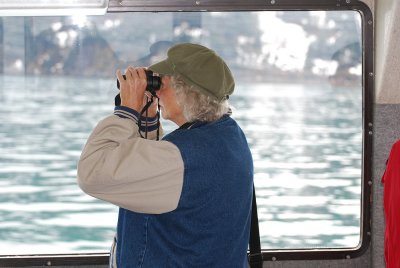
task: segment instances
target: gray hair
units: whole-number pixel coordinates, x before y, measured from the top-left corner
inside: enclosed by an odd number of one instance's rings
[[[192,122],[196,120],[208,122],[214,121],[220,118],[230,110],[228,100],[218,101],[209,96],[202,94],[198,91],[194,85],[189,85],[183,81],[183,79],[178,75],[173,75],[171,80],[172,86],[175,90],[178,105],[182,107],[184,117],[188,122]]]

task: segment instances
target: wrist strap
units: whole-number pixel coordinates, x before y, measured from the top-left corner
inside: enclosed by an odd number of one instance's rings
[[[147,116],[148,110],[151,105],[154,101],[154,97],[152,95],[151,98],[148,98],[146,104],[141,111],[139,116],[138,121],[139,133],[141,137],[147,139],[148,128],[147,123]],[[160,115],[159,111],[160,107],[158,103],[157,110],[157,135],[156,140],[159,140],[159,135],[160,119]],[[142,122],[143,114],[145,114],[144,118],[146,119],[145,130],[145,135],[143,136],[140,131],[140,129],[142,126]]]

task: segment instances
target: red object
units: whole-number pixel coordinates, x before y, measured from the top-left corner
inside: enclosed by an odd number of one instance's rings
[[[385,249],[384,248],[386,267],[389,268],[400,268],[400,140],[398,140],[392,147],[385,171],[382,178],[382,183],[384,183],[384,209],[386,222],[384,243]]]

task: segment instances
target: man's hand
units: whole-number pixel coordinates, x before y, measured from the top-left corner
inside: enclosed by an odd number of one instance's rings
[[[128,107],[135,110],[139,112],[141,111],[145,103],[144,101],[145,97],[145,91],[147,84],[146,76],[144,68],[134,68],[129,66],[125,74],[126,78],[125,80],[120,70],[117,70],[116,74],[120,84],[120,88],[121,106]]]

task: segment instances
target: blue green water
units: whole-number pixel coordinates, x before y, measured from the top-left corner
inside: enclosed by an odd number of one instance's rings
[[[235,94],[230,101],[233,107],[233,116],[239,123],[247,135],[254,159],[261,234],[264,248],[355,247],[358,243],[360,228],[362,109],[360,89],[334,88],[327,84],[301,85],[246,84],[238,83]],[[0,255],[15,254],[93,252],[108,252],[117,219],[117,207],[94,199],[84,194],[76,184],[76,165],[82,148],[90,132],[99,120],[113,111],[113,99],[116,92],[114,80],[14,76],[0,78]],[[165,123],[166,132],[175,128],[171,123]]]

